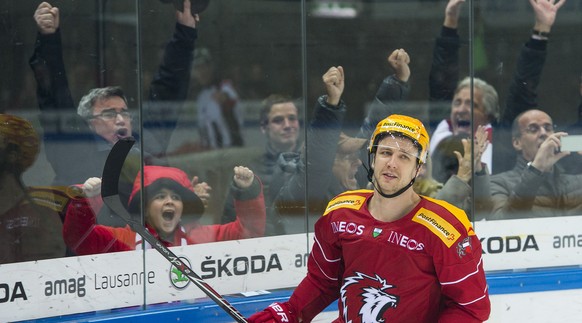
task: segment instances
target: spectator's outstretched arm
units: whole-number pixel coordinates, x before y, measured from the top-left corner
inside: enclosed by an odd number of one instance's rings
[[[325,200],[330,197],[326,196],[333,178],[333,166],[337,149],[337,145],[342,128],[346,110],[346,105],[341,98],[344,90],[345,80],[343,67],[338,66],[329,68],[322,76],[322,82],[326,90],[326,95],[319,96],[314,110],[314,114],[307,129],[307,148],[300,155],[292,154],[296,157],[293,161],[300,164],[288,178],[285,183],[275,195],[274,204],[278,206],[290,207],[298,203],[303,204],[306,191],[308,195],[308,199],[318,201]],[[305,180],[306,176],[311,179],[307,188]]]
[[[251,238],[264,236],[266,221],[266,210],[263,192],[263,187],[260,180],[251,169],[243,166],[235,166],[234,171],[233,180],[231,188],[231,192],[234,199],[234,206],[236,214],[236,220],[225,224],[219,224],[201,227],[201,230],[206,231],[202,234],[211,234],[214,236],[213,241],[219,241]],[[195,241],[197,237],[200,232],[189,232]]]
[[[436,39],[435,44],[429,77],[429,101],[437,103],[450,103],[453,98],[455,89],[459,80],[459,57],[460,39],[458,33],[458,22],[462,5],[466,0],[449,0],[445,10],[445,17],[440,36]]]
[[[190,8],[190,0],[184,0],[184,8],[183,12],[176,10],[176,17],[177,22],[171,39],[165,48],[162,60],[150,86],[149,101],[146,105],[143,114],[145,128],[154,128],[157,134],[156,139],[160,147],[167,147],[171,136],[176,126],[180,111],[183,103],[187,98],[190,80],[195,42],[198,36],[196,27],[199,21],[199,15],[192,15]]]
[[[390,115],[396,113],[407,113],[400,110],[400,103],[406,99],[409,93],[410,89],[408,82],[411,74],[410,66],[410,58],[407,52],[403,49],[395,49],[387,58],[388,62],[394,71],[394,73],[385,78],[377,90],[374,100],[370,106],[368,113],[360,129],[360,133],[356,137],[369,139],[378,122]]]
[[[126,239],[123,241],[119,239],[119,234],[131,232],[130,228],[112,228],[96,224],[96,216],[103,204],[100,194],[101,192],[101,179],[94,177],[86,180],[82,187],[83,195],[72,199],[67,207],[65,219],[63,226],[63,238],[67,246],[78,255],[84,255],[133,250],[135,248],[130,244],[135,242],[135,236],[132,240]]]
[[[320,97],[315,108],[314,114],[307,131],[307,155],[302,157],[306,165],[307,176],[310,180],[307,189],[308,199],[318,201],[326,200],[330,197],[326,196],[333,178],[333,169],[340,133],[341,133],[347,108],[345,102],[341,99],[344,92],[345,84],[345,76],[343,66],[331,67],[322,75],[322,81],[326,91],[326,96]],[[294,180],[301,180],[300,176]]]
[[[150,100],[159,101],[182,101],[186,99],[190,78],[190,74],[196,40],[198,35],[196,27],[199,21],[199,15],[192,16],[190,9],[190,0],[184,0],[184,12],[176,11],[176,19],[177,21],[173,35],[171,39],[166,46],[159,68],[153,79],[150,90]]]
[[[37,37],[33,54],[29,61],[30,66],[33,71],[37,84],[37,96],[40,112],[65,111],[75,112],[76,108],[70,93],[68,82],[63,59],[62,50],[60,29],[60,12],[58,8],[53,6],[46,2],[42,2],[37,8],[34,14],[34,19],[36,23],[38,31]],[[43,127],[50,126],[43,123]],[[41,118],[41,122],[47,119]]]
[[[535,16],[534,30],[543,34],[539,35],[533,34],[521,51],[517,61],[516,70],[510,86],[506,104],[506,108],[502,110],[500,122],[504,127],[509,127],[517,115],[529,109],[538,107],[537,94],[537,90],[540,80],[547,53],[547,46],[548,36],[554,23],[559,9],[565,2],[565,0],[551,1],[542,1],[530,0]]]

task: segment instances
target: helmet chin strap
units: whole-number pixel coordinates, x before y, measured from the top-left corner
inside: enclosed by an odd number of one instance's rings
[[[367,175],[368,181],[372,184],[374,188],[382,197],[387,198],[392,198],[396,197],[400,195],[410,188],[414,183],[416,179],[417,176],[414,176],[412,180],[406,185],[402,188],[396,192],[392,194],[387,194],[383,192],[382,191],[376,184],[373,180],[373,176],[374,170],[371,166],[370,161],[370,155],[372,154],[368,154],[368,167],[362,164],[366,170],[367,171]],[[421,165],[419,164],[418,163],[417,170],[417,175]]]

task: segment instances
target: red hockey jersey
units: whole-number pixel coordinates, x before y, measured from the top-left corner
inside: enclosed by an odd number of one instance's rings
[[[397,221],[381,222],[372,217],[367,206],[373,191],[360,190],[346,192],[335,197],[328,205],[324,214],[315,225],[315,240],[308,263],[308,274],[296,289],[288,302],[304,321],[309,321],[334,300],[338,298],[339,316],[336,322],[483,322],[489,317],[490,305],[484,272],[481,245],[465,213],[461,210],[445,202],[424,197],[410,213]]]

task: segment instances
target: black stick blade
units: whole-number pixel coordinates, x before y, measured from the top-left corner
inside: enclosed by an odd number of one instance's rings
[[[112,148],[108,156],[103,170],[102,179],[101,195],[104,201],[106,197],[118,195],[118,183],[125,160],[135,142],[135,139],[131,137],[127,137],[118,140]]]

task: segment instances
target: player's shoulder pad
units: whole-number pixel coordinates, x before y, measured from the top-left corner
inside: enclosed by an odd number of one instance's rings
[[[464,233],[470,236],[476,235],[465,212],[461,209],[447,202],[423,196],[428,202],[414,214],[412,221],[420,224],[426,227],[435,235],[443,241],[447,247],[451,247]],[[465,232],[460,232],[459,222],[461,224]]]
[[[82,194],[82,190],[73,186],[32,186],[28,188],[28,194],[31,200],[36,204],[60,213],[64,211],[71,198]]]
[[[335,210],[343,208],[359,210],[364,204],[364,202],[367,198],[372,192],[371,190],[363,189],[357,190],[347,191],[340,194],[333,198],[328,204],[324,212],[323,216],[324,216]]]

